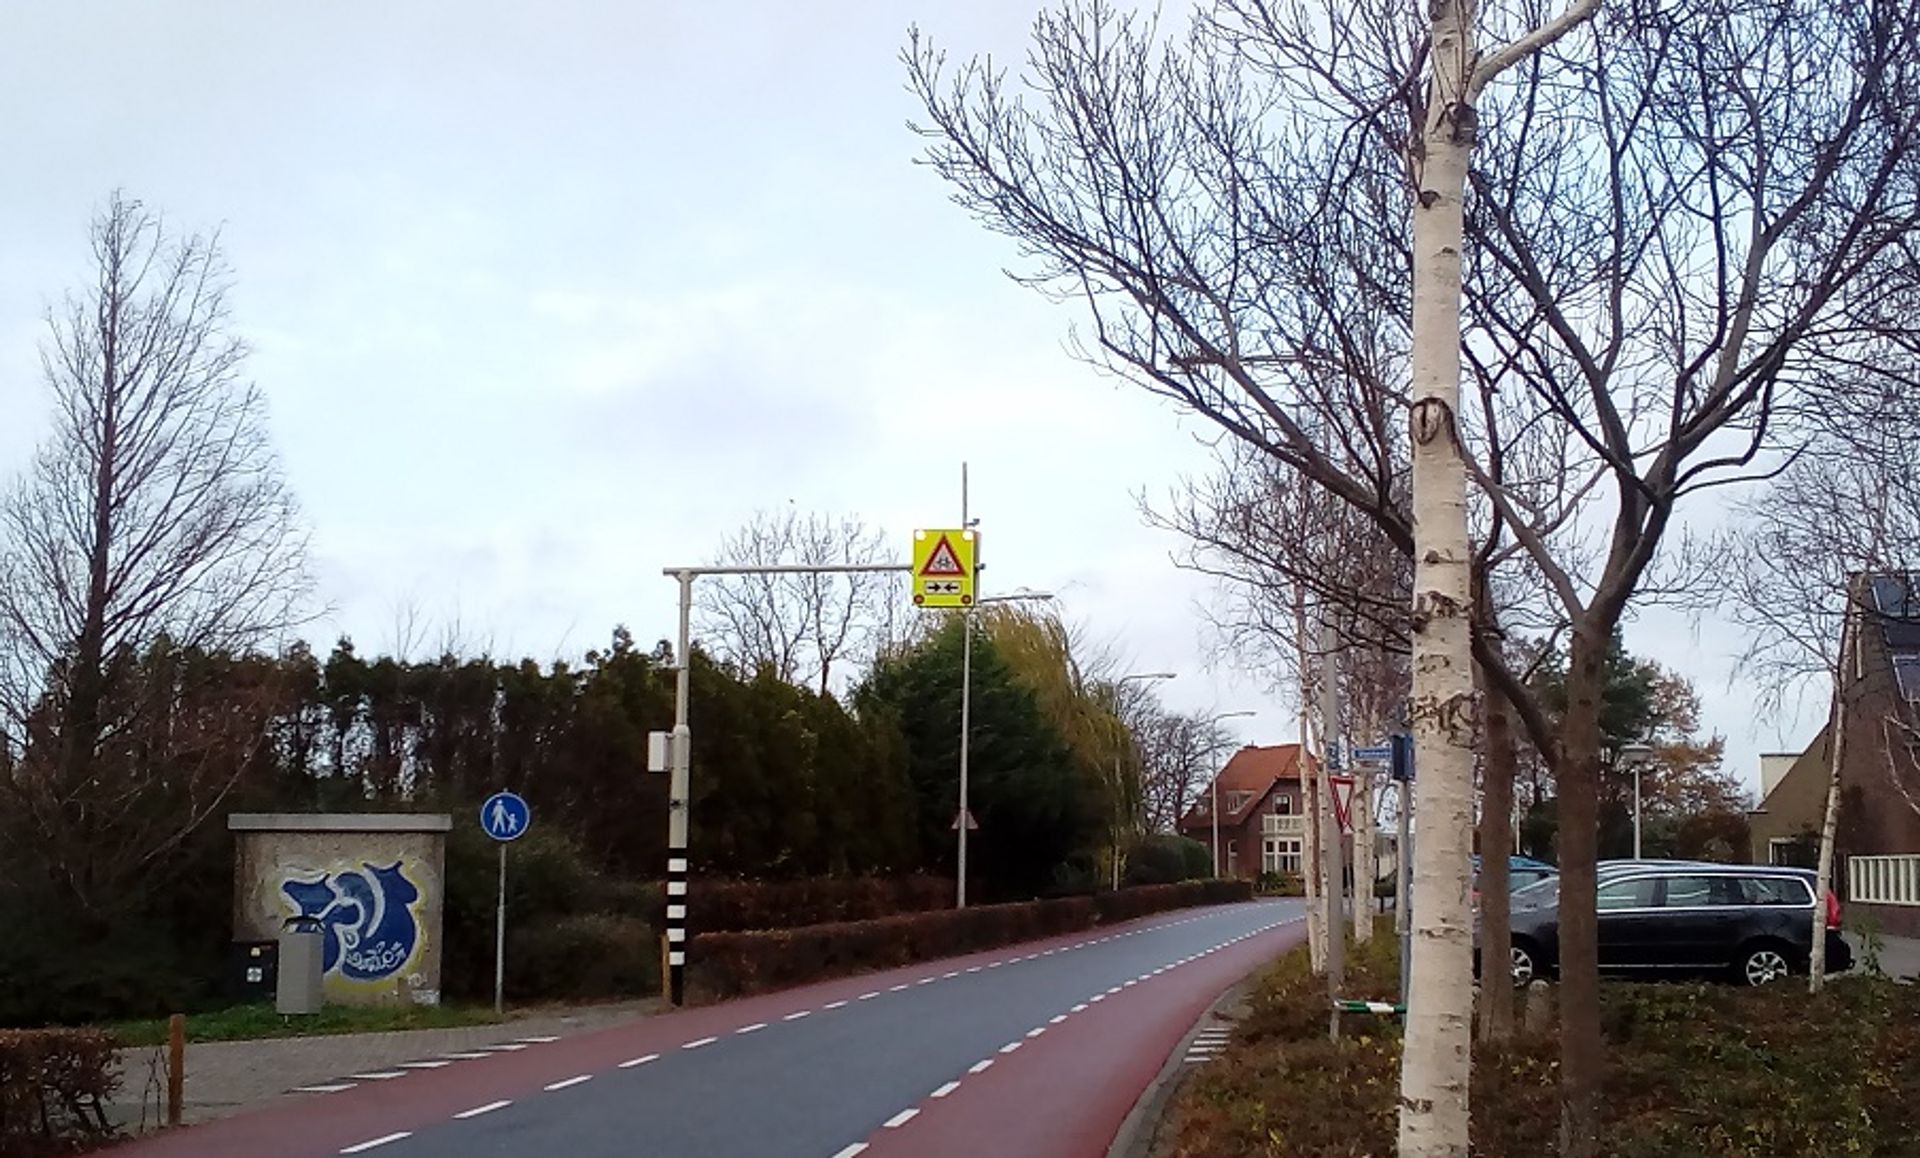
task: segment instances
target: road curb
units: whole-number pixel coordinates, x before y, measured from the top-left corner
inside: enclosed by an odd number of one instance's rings
[[[1149,1158],[1156,1150],[1168,1105],[1183,1083],[1189,1069],[1183,1062],[1189,1048],[1202,1030],[1216,1023],[1237,1024],[1245,1016],[1248,993],[1268,963],[1262,963],[1219,995],[1193,1023],[1170,1052],[1160,1071],[1143,1091],[1121,1125],[1106,1153],[1107,1158]]]

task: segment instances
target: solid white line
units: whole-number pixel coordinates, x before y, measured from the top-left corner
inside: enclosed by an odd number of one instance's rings
[[[960,1082],[956,1080],[947,1082],[932,1092],[930,1096],[934,1098],[944,1098],[960,1087]]]
[[[619,1063],[618,1068],[625,1069],[635,1068],[658,1059],[659,1054],[655,1053],[638,1057]]]
[[[552,1092],[578,1085],[592,1080],[593,1075],[587,1074],[558,1081],[544,1086],[545,1091]]]
[[[898,1113],[882,1124],[884,1128],[900,1128],[919,1114],[918,1108],[909,1108]]]
[[[513,1103],[509,1100],[499,1100],[452,1115],[457,1120],[467,1120],[507,1107]]]
[[[290,1092],[299,1093],[329,1093],[346,1091],[357,1087],[356,1083],[347,1082],[345,1083],[327,1084],[296,1087]]]
[[[782,1020],[790,1022],[795,1021],[810,1016],[812,1010],[800,1010],[784,1016]]]
[[[832,1010],[841,1008],[847,1005],[849,1002],[843,999],[828,1003],[822,1007],[826,1010]]]
[[[342,1155],[350,1155],[362,1153],[387,1144],[405,1139],[411,1136],[411,1132],[404,1131],[391,1134],[341,1149],[337,1152]]]
[[[685,1043],[681,1048],[688,1050],[699,1048],[714,1043],[718,1038],[710,1036]]]
[[[1048,1020],[1050,1025],[1055,1025],[1059,1024],[1067,1019],[1067,1015],[1062,1014],[1060,1015],[1056,1015]]]
[[[837,1153],[832,1158],[854,1158],[865,1151],[869,1147],[865,1142],[851,1144]]]
[[[992,1059],[985,1059],[976,1063],[968,1069],[968,1074],[978,1074],[983,1072],[989,1068],[994,1064]]]
[[[734,1031],[737,1034],[748,1034],[766,1028],[766,1023],[755,1023],[739,1028]]]

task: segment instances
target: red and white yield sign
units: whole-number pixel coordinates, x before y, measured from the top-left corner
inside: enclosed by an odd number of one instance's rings
[[[1353,829],[1350,813],[1355,786],[1355,779],[1352,775],[1330,774],[1325,777],[1337,824],[1343,832],[1349,832]]]

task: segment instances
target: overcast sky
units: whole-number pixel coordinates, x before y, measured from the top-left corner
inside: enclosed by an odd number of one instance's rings
[[[18,470],[47,419],[36,353],[46,304],[86,278],[86,222],[116,185],[187,229],[220,228],[237,281],[233,302],[291,479],[312,525],[322,592],[335,610],[315,637],[350,633],[363,648],[391,647],[402,608],[503,655],[578,655],[623,621],[643,643],[671,634],[674,590],[662,567],[708,559],[722,535],[765,507],[860,515],[906,543],[911,528],[957,522],[960,462],[969,461],[993,591],[1028,585],[1061,593],[1066,613],[1141,669],[1177,670],[1164,695],[1177,708],[1263,709],[1236,730],[1253,743],[1293,739],[1291,709],[1265,692],[1265,678],[1211,665],[1200,613],[1209,585],[1171,565],[1179,541],[1143,525],[1136,502],[1206,467],[1205,428],[1071,360],[1062,342],[1076,315],[1008,282],[1011,246],[969,221],[919,165],[898,51],[912,22],[958,51],[1019,60],[1037,0],[673,3],[657,0],[264,4],[256,0],[71,0],[5,5],[0,35],[0,470]],[[1728,679],[1737,637],[1724,626],[1660,616],[1631,624],[1628,645],[1693,677],[1737,772],[1754,781],[1758,750],[1805,743],[1814,719],[1752,721],[1750,690]]]

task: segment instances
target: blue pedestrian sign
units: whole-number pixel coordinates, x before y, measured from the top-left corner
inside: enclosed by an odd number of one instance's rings
[[[524,834],[530,824],[530,810],[523,798],[511,792],[501,791],[488,798],[481,808],[480,817],[483,830],[496,841],[505,842],[515,840]]]

